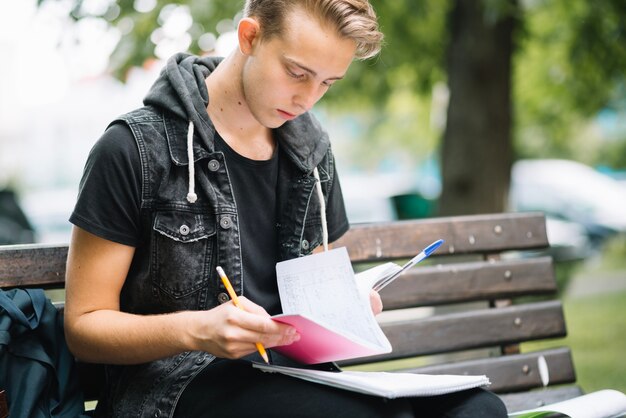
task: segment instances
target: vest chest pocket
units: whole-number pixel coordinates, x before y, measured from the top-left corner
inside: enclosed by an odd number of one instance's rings
[[[151,265],[153,283],[160,292],[162,297],[167,296],[171,309],[182,308],[189,309],[196,305],[192,299],[199,303],[201,298],[199,290],[206,288],[214,249],[214,239],[216,232],[216,217],[208,215],[178,211],[162,211],[156,213],[153,229],[153,257]],[[169,303],[164,299],[165,304]]]
[[[307,220],[304,225],[304,229],[301,240],[299,244],[299,248],[300,254],[305,255],[309,254],[319,246],[323,244],[322,231],[322,223],[321,219],[318,215],[317,217]]]

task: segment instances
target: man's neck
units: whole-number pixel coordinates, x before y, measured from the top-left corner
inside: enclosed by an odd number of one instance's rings
[[[205,82],[207,87],[209,97],[208,114],[218,132],[231,148],[246,157],[257,160],[266,160],[272,156],[275,146],[270,129],[260,124],[252,114],[245,99],[242,89],[242,64],[238,52],[234,52],[223,60],[217,68],[207,78]]]

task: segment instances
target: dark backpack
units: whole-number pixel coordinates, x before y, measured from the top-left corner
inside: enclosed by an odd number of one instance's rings
[[[0,390],[5,389],[11,418],[42,418],[55,417],[72,418],[85,416],[83,397],[80,388],[74,358],[67,347],[64,337],[62,316],[47,298],[42,289],[13,289],[8,291],[0,290]]]

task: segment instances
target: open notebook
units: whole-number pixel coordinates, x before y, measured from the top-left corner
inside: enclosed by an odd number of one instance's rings
[[[334,372],[268,365],[254,362],[252,366],[267,372],[279,373],[313,382],[356,392],[383,397],[391,399],[400,397],[429,396],[441,395],[488,385],[491,384],[486,376],[448,375],[430,375],[407,373],[385,372],[372,372],[350,371]]]
[[[372,288],[380,289],[396,278],[399,274],[430,255],[443,241],[439,240],[426,248],[402,267],[394,263],[385,263],[355,276],[346,248],[342,247],[328,251],[278,263],[276,267],[279,292],[283,314],[274,316],[275,321],[291,324],[298,330],[301,339],[291,345],[272,348],[282,354],[307,364],[313,364],[368,356],[390,352],[392,347],[377,322],[370,306],[369,295]]]

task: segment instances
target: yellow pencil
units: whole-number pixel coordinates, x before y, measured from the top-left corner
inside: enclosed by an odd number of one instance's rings
[[[216,269],[227,291],[235,306],[243,310],[245,310],[241,305],[239,301],[238,297],[233,288],[230,282],[223,269],[219,266],[217,266]],[[259,341],[255,343],[257,349],[259,353],[267,364],[269,364],[269,360],[266,351],[264,347]]]

